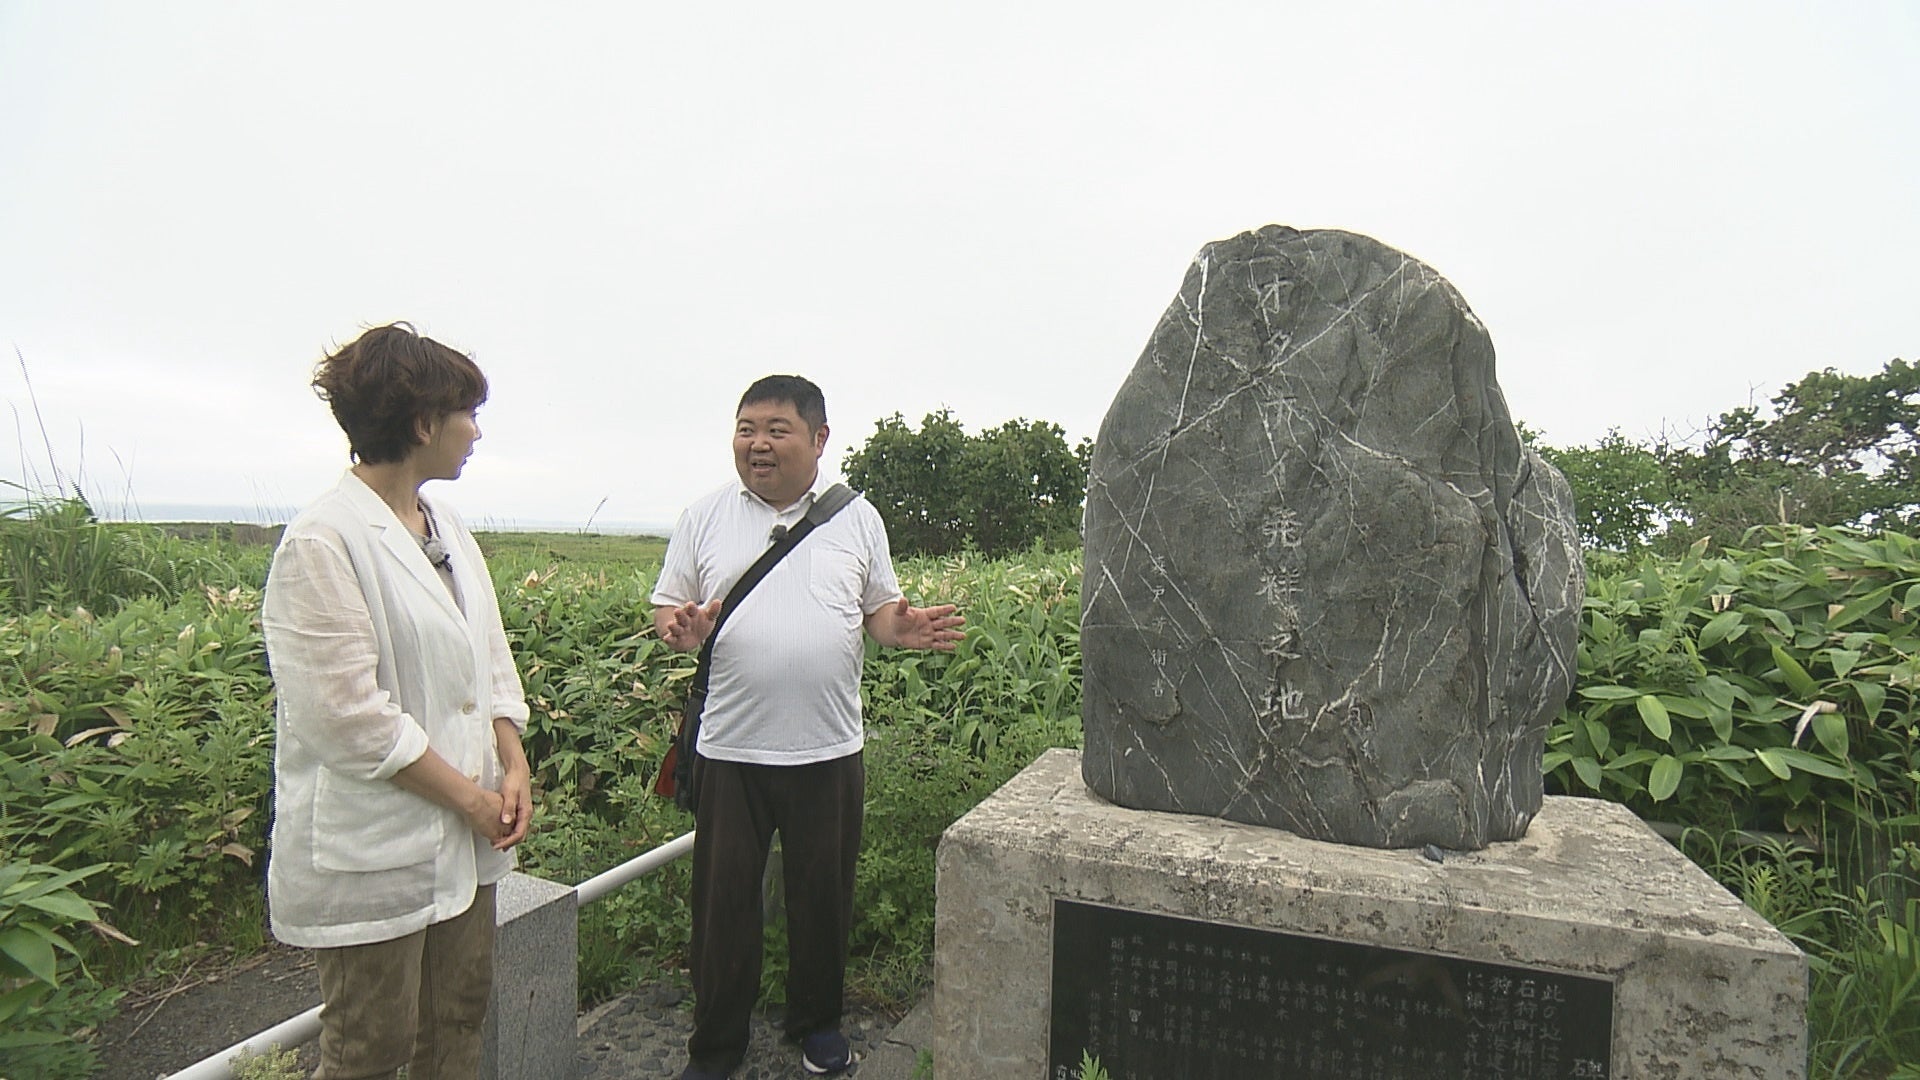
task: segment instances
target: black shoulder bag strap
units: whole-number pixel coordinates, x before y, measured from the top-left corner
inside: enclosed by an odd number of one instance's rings
[[[790,529],[776,525],[771,544],[732,586],[700,652],[679,731],[663,765],[655,789],[658,794],[671,795],[682,808],[692,811],[698,802],[692,775],[700,722],[710,677],[712,653],[723,623],[751,591],[800,541],[853,500],[855,493],[844,483],[836,483],[817,496],[802,520]]]

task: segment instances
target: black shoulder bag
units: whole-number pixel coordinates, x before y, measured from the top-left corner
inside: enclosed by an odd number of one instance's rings
[[[693,813],[697,808],[698,793],[694,768],[701,719],[710,675],[712,653],[722,625],[756,584],[812,530],[827,521],[854,498],[854,492],[844,484],[836,484],[820,494],[799,523],[789,530],[777,526],[772,543],[756,562],[743,573],[726,596],[716,621],[701,649],[676,737],[664,758],[654,786],[655,794],[672,797],[679,807]]]

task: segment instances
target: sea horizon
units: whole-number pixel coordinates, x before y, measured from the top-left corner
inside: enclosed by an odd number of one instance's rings
[[[284,525],[298,512],[297,508],[204,503],[142,503],[138,505],[94,508],[100,520],[154,524],[179,522],[248,524],[265,526]],[[467,525],[476,532],[542,532],[669,536],[673,522],[658,522],[597,519],[587,522],[524,518],[500,518],[488,515],[467,515]]]

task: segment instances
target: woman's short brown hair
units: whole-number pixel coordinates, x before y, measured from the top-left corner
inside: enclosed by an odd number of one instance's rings
[[[353,458],[363,463],[378,464],[403,460],[415,445],[416,422],[476,408],[486,400],[488,389],[484,375],[469,357],[419,333],[408,323],[400,322],[371,329],[319,362],[311,385],[328,405],[348,438]]]

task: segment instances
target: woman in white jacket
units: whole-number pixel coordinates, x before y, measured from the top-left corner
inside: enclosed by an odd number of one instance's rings
[[[480,433],[475,412],[486,396],[486,380],[471,359],[400,324],[372,329],[319,364],[313,383],[347,435],[354,463],[340,483],[293,519],[276,552],[264,595],[262,623],[277,694],[276,783],[268,878],[271,929],[285,943],[316,949],[323,1001],[318,1080],[390,1077],[407,1064],[410,1080],[471,1080],[479,1068],[481,1027],[491,990],[495,883],[507,874],[531,816],[529,767],[520,742],[528,714],[481,551],[452,508],[420,491],[425,480],[457,478]]]

